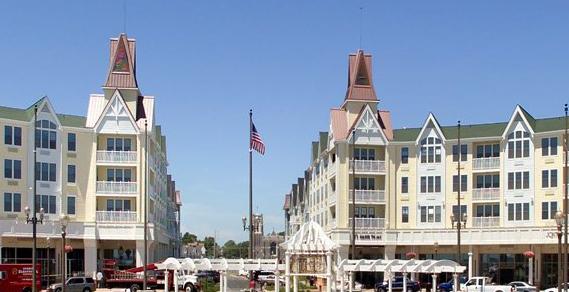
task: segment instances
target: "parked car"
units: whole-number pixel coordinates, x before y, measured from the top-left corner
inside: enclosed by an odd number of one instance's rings
[[[67,279],[65,287],[66,292],[88,292],[95,291],[95,282],[93,278],[89,277],[72,277]],[[49,285],[48,292],[62,292],[62,284],[60,283]]]
[[[453,291],[454,281],[454,279],[450,279],[452,280],[439,284],[438,287],[437,287],[440,292],[446,292]],[[458,279],[460,286],[458,290],[464,290],[464,284],[467,282],[468,278],[466,275],[460,275]]]
[[[534,286],[532,286],[525,282],[519,281],[513,281],[515,282],[510,282],[508,285],[515,287],[516,291],[519,292],[536,292],[537,290],[538,289]]]
[[[542,291],[543,292],[558,292],[558,288],[556,287],[551,287],[553,288],[549,288]],[[565,287],[568,287],[569,289],[569,282],[568,284],[567,282]],[[564,292],[563,288],[562,291]]]
[[[217,283],[220,281],[220,276],[219,272],[215,271],[199,271],[194,275],[199,279],[197,280],[203,279],[209,281],[211,281]]]
[[[256,271],[254,275],[255,280],[262,284],[265,283],[274,283],[276,277],[273,271]],[[285,281],[283,276],[279,276],[279,281],[280,283],[284,283]]]
[[[407,291],[413,292],[417,292],[421,290],[419,282],[408,279],[406,281]],[[397,276],[392,279],[392,290],[403,290],[403,276]],[[389,290],[389,285],[388,281],[382,281],[384,282],[376,283],[375,286],[375,291],[378,292],[385,292]]]
[[[354,286],[352,290],[353,291],[362,291],[363,287],[364,286],[360,283],[356,281],[354,281]],[[344,281],[344,291],[349,291],[349,283],[348,281]],[[338,281],[336,287],[337,287],[336,290],[339,291],[340,291],[341,283],[342,282]]]

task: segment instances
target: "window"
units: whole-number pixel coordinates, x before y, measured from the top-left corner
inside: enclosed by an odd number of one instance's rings
[[[370,177],[356,177],[354,180],[355,189],[358,190],[375,190],[375,179]]]
[[[467,161],[467,145],[465,144],[461,144],[460,147],[460,160],[463,161]],[[452,146],[453,156],[453,162],[457,162],[459,158],[459,156],[458,145],[454,145]]]
[[[441,222],[441,206],[421,206],[420,209],[420,218],[422,223],[437,223]]]
[[[4,129],[4,144],[8,145],[21,146],[22,140],[22,131],[21,127],[5,126]]]
[[[508,158],[512,159],[513,158],[529,157],[530,149],[530,136],[528,132],[522,131],[518,131],[508,134]]]
[[[551,170],[543,170],[542,173],[542,188],[552,188],[557,187],[557,171],[558,170],[555,169]]]
[[[475,148],[477,148],[476,154],[476,158],[500,157],[500,145],[498,144],[488,144],[486,145],[479,145]]]
[[[107,138],[107,151],[130,151],[132,150],[131,145],[131,139],[129,138]]]
[[[356,207],[355,210],[355,218],[375,218],[375,209],[372,207]]]
[[[5,159],[4,162],[4,176],[5,178],[14,179],[21,179],[21,160],[17,160]]]
[[[46,181],[55,182],[56,180],[56,164],[54,163],[37,162],[36,165],[36,176],[37,180],[42,181]]]
[[[74,133],[68,133],[67,148],[68,151],[76,151],[76,134]]]
[[[67,214],[74,215],[76,214],[76,197],[74,196],[68,196],[67,199]]]
[[[116,168],[118,169],[109,168],[111,169],[107,169],[107,181],[124,182],[131,182],[132,176],[132,171],[129,169],[124,169]]]
[[[4,193],[4,212],[20,212],[21,210],[21,194],[19,193]]]
[[[402,147],[401,150],[401,162],[402,164],[406,164],[408,163],[409,153],[409,148],[407,147]]]
[[[500,205],[498,204],[482,204],[480,205],[476,205],[476,212],[473,217],[499,217],[500,215]]]
[[[354,156],[355,160],[375,160],[375,149],[359,148],[355,148],[354,151]]]
[[[511,203],[513,204],[508,204],[508,221],[525,221],[529,220],[529,216],[530,212],[529,208],[530,204],[528,203]]]
[[[131,211],[131,204],[130,200],[126,200],[118,199],[114,200],[112,199],[108,199],[107,202],[107,211]]]
[[[462,218],[463,215],[461,214],[467,214],[467,206],[465,205],[461,205],[460,208],[460,216],[458,210],[458,205],[453,205],[452,210],[454,218]]]
[[[508,188],[509,190],[520,189],[529,189],[529,182],[530,178],[528,170],[524,172],[512,172],[508,173]]]
[[[408,177],[401,177],[401,193],[407,194],[408,192]]]
[[[441,163],[441,139],[433,137],[427,137],[429,138],[424,138],[421,142],[420,154],[421,158],[421,163]]]
[[[37,148],[52,149],[56,149],[56,143],[57,137],[56,126],[53,122],[46,120],[37,121],[36,125],[35,140],[35,144]]]
[[[76,181],[76,166],[74,165],[68,165],[67,168],[67,182],[70,183],[75,183]]]
[[[557,155],[557,151],[558,141],[557,137],[552,137],[548,138],[542,138],[541,143],[542,152],[542,156],[552,156]]]
[[[499,188],[500,186],[500,179],[499,174],[494,174],[496,175],[480,175],[476,176],[476,187],[477,189],[486,188]]]
[[[409,207],[407,206],[402,206],[402,223],[408,223],[409,221]]]
[[[50,214],[56,214],[56,196],[52,195],[36,195],[36,209],[39,213],[40,208],[43,208],[45,213]]]
[[[461,187],[460,188],[461,192],[466,192],[467,190],[467,186],[468,182],[467,175],[461,175],[461,181],[460,183]],[[453,192],[458,192],[459,183],[458,180],[458,175],[453,175]]]
[[[557,202],[555,201],[551,201],[553,202],[542,202],[542,219],[545,220],[550,219],[554,219],[555,214],[557,211]]]
[[[422,176],[420,179],[420,192],[423,193],[440,193],[441,191],[441,177],[439,176]]]

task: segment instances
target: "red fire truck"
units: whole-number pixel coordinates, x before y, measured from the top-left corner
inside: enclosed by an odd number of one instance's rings
[[[32,292],[32,285],[33,279],[32,273],[34,272],[31,264],[0,264],[0,291],[5,292]],[[41,290],[41,266],[37,264],[36,269],[36,286],[38,291]]]

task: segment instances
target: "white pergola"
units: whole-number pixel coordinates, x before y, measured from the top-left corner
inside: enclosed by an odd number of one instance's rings
[[[454,279],[454,292],[458,289],[458,275],[467,269],[452,260],[413,260],[381,259],[341,260],[337,266],[334,265],[333,257],[338,255],[338,245],[328,237],[322,228],[318,223],[310,221],[302,225],[300,229],[287,241],[280,245],[285,251],[285,264],[279,264],[277,259],[214,259],[168,258],[164,262],[156,264],[158,270],[173,270],[175,275],[180,272],[186,275],[202,270],[216,271],[220,272],[220,292],[227,292],[227,271],[273,271],[275,275],[275,291],[279,291],[279,274],[284,271],[285,279],[285,291],[290,292],[290,278],[293,277],[293,291],[298,292],[298,276],[314,276],[327,278],[326,292],[330,292],[337,287],[335,279],[340,278],[340,291],[344,292],[345,286],[345,276],[348,275],[349,291],[351,292],[353,285],[353,272],[383,272],[388,282],[388,291],[392,292],[392,280],[395,273],[401,273],[403,277],[403,292],[407,292],[407,275],[411,274],[412,280],[415,274],[431,274],[433,279],[433,289],[436,290],[437,282],[437,275],[441,273],[453,273]],[[178,279],[174,276],[174,291],[178,292]],[[168,283],[168,273],[165,273],[165,283]],[[168,288],[165,284],[165,292],[168,292]]]
[[[452,289],[456,292],[458,287],[458,275],[466,270],[466,266],[461,266],[456,262],[448,260],[416,260],[412,259],[408,260],[388,260],[384,259],[370,260],[360,259],[362,260],[349,260],[345,259],[340,262],[337,270],[340,275],[341,286],[339,291],[344,292],[344,275],[348,272],[349,280],[349,291],[353,287],[352,280],[352,273],[357,271],[362,272],[383,272],[388,282],[388,291],[392,292],[392,281],[394,273],[401,273],[403,276],[403,292],[407,292],[407,274],[431,274],[433,279],[433,291],[436,291],[437,285],[437,276],[441,273],[453,273],[454,284]]]

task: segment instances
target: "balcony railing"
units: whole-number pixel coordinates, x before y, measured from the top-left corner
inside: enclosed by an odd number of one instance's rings
[[[473,169],[476,170],[481,170],[496,169],[500,167],[500,157],[486,157],[484,158],[477,158],[473,159]]]
[[[137,193],[137,182],[124,182],[102,181],[98,181],[96,185],[96,192],[104,194],[130,194]]]
[[[480,201],[495,200],[499,200],[500,198],[500,188],[479,188],[477,189],[473,189],[472,198],[473,201]]]
[[[135,223],[137,220],[137,216],[136,212],[132,211],[96,211],[96,220],[97,222],[120,223]]]
[[[336,203],[337,197],[336,192],[333,192],[329,194],[328,201],[328,205],[334,205]]]
[[[473,217],[472,226],[475,227],[496,227],[500,225],[500,217]]]
[[[350,161],[350,170],[352,170],[354,166],[354,162],[355,164],[355,171],[357,172],[372,173],[378,173],[385,172],[386,170],[385,165],[385,161],[381,160],[357,160],[353,161]]]
[[[97,151],[96,158],[98,163],[137,163],[137,151]]]
[[[355,218],[355,222],[357,230],[358,229],[379,229],[384,228],[385,224],[385,218]],[[349,222],[348,224],[351,229],[352,223],[352,218],[349,218]]]
[[[355,190],[355,195],[356,203],[385,203],[385,190]],[[352,190],[350,190],[349,199],[350,203],[352,202],[351,198],[352,194]]]
[[[328,170],[328,174],[331,176],[335,174],[336,172],[336,164],[334,163],[330,163],[327,168]]]

